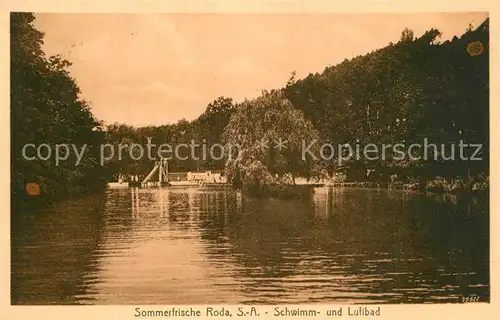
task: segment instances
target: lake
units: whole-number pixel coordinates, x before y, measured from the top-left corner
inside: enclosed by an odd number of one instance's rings
[[[298,200],[250,199],[230,189],[188,188],[172,188],[112,189],[101,195],[63,202],[35,214],[19,217],[12,221],[11,290],[11,304],[161,304],[165,305],[200,304],[421,303],[459,302],[459,297],[475,295],[489,302],[489,208],[487,199],[469,198],[384,189],[336,188],[316,188],[312,198]]]

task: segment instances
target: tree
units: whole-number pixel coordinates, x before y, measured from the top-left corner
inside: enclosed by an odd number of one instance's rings
[[[87,102],[79,97],[80,91],[74,79],[70,75],[67,68],[72,64],[60,56],[46,57],[42,49],[43,34],[32,25],[36,17],[31,13],[11,13],[11,42],[10,46],[11,60],[11,138],[12,202],[14,210],[37,206],[69,197],[101,190],[105,187],[104,175],[98,160],[99,146],[104,138],[100,122],[95,119]],[[29,160],[22,158],[22,148],[29,143],[36,144],[47,144],[53,148],[57,144],[72,144],[79,148],[85,145],[89,146],[79,166],[74,166],[75,159],[71,158],[56,166],[53,161]],[[34,196],[27,194],[26,189],[27,184],[38,184],[41,193]]]
[[[408,42],[412,42],[414,39],[414,32],[411,30],[407,28],[405,28],[402,32],[400,39],[400,41],[404,43]]]
[[[286,180],[293,183],[295,176],[311,177],[317,164],[311,157],[302,158],[303,143],[307,144],[319,138],[319,134],[314,128],[310,121],[306,120],[301,112],[294,108],[281,90],[273,90],[269,92],[264,91],[260,97],[252,100],[246,100],[236,108],[224,132],[223,136],[228,152],[231,156],[226,163],[226,172],[229,181],[234,181],[235,177],[240,176],[244,186],[278,183],[282,183]],[[233,149],[228,149],[238,146],[239,153],[236,158]]]

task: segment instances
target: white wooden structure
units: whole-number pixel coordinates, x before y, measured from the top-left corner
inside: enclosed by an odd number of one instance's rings
[[[158,176],[157,185],[160,186],[164,185],[168,185],[169,181],[168,172],[168,161],[165,159],[161,159],[161,160],[156,162],[155,165],[148,175],[146,176],[142,182],[142,186],[148,186],[151,179],[156,172],[158,172]]]

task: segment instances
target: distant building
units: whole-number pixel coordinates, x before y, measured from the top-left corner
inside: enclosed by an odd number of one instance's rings
[[[184,181],[188,180],[187,177],[188,172],[169,172],[169,180],[172,181]]]
[[[197,182],[216,183],[225,183],[225,179],[222,175],[221,173],[217,172],[208,171],[206,172],[188,172],[187,175],[187,181]]]

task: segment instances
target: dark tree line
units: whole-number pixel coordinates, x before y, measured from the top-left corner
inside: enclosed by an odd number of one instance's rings
[[[386,176],[391,173],[398,173],[402,176],[429,179],[438,176],[449,178],[469,176],[488,173],[489,149],[489,29],[487,20],[475,30],[469,28],[460,38],[455,37],[450,41],[436,43],[441,33],[433,28],[417,39],[409,29],[403,31],[400,41],[383,48],[327,68],[320,74],[312,74],[298,81],[291,79],[285,89],[286,94],[295,107],[303,111],[326,140],[339,144],[347,143],[351,145],[373,143],[377,144],[422,143],[425,137],[431,144],[458,145],[461,139],[466,143],[482,144],[482,161],[443,160],[439,157],[435,160],[433,149],[429,149],[430,155],[427,160],[411,161],[407,160],[396,160],[392,157],[382,160],[350,162],[351,166],[359,168],[376,168],[379,175]],[[335,163],[330,162],[329,169],[334,171]],[[472,148],[466,156],[472,156]],[[423,155],[423,149],[417,155]]]
[[[295,108],[299,110],[320,134],[322,142],[327,142],[333,145],[346,144],[363,146],[367,144],[423,144],[424,139],[438,147],[437,153],[433,148],[427,149],[427,159],[413,160],[407,157],[400,159],[389,153],[384,159],[371,160],[363,159],[346,161],[348,180],[364,180],[387,181],[391,175],[397,174],[402,181],[419,181],[423,183],[439,176],[449,179],[460,177],[465,180],[480,176],[487,180],[489,156],[489,29],[487,20],[475,30],[469,28],[461,37],[454,37],[451,41],[439,42],[440,32],[434,28],[417,38],[410,29],[403,30],[400,40],[380,49],[327,68],[321,73],[311,74],[303,79],[295,79],[294,73],[284,88],[280,89]],[[208,143],[219,142],[232,114],[236,111],[239,131],[256,131],[254,115],[248,114],[246,121],[242,110],[252,104],[259,105],[259,98],[236,105],[230,98],[220,98],[209,105],[205,113],[193,122],[181,121],[173,125],[132,129],[113,125],[107,134],[112,141],[121,141],[124,131],[133,130],[134,140],[145,142],[148,136],[158,141],[171,142],[206,139]],[[448,158],[453,143],[457,148],[461,140],[467,144],[482,144],[481,161],[463,161],[456,150],[455,160],[444,160],[440,149],[443,144]],[[173,170],[194,171],[201,169],[224,169],[224,161],[183,161],[173,160],[172,165]],[[119,169],[144,172],[152,166],[149,162],[140,167],[122,162]],[[338,161],[326,161],[318,165],[330,174],[338,170]],[[412,151],[413,157],[424,156],[424,149]],[[270,126],[267,130],[280,132],[279,122],[275,122],[276,127]],[[225,133],[234,140],[234,128]],[[475,149],[467,149],[466,156],[470,157]],[[366,176],[367,169],[372,169],[371,177]],[[264,113],[260,122],[265,123]]]
[[[151,160],[147,155],[146,150],[149,138],[151,145],[151,156],[157,158],[160,145],[167,144],[174,148],[182,144],[191,145],[191,140],[198,144],[193,154],[190,148],[179,148],[179,157],[174,156],[174,150],[163,155],[167,157],[172,156],[169,160],[169,171],[174,172],[182,172],[206,170],[223,170],[225,166],[225,159],[218,159],[220,154],[219,149],[214,149],[215,158],[211,158],[208,154],[211,146],[215,144],[220,144],[222,140],[222,134],[236,106],[231,98],[219,97],[208,105],[204,113],[191,122],[183,119],[173,124],[158,126],[151,126],[136,128],[122,124],[114,124],[107,126],[106,142],[114,146],[115,154],[113,158],[106,162],[108,176],[115,178],[120,174],[129,175],[139,175],[142,179],[152,168],[155,160]],[[144,150],[144,157],[139,160],[134,160],[140,153],[139,148],[131,144],[139,144]],[[123,146],[121,158],[117,152],[119,145]]]
[[[11,40],[10,44],[11,70],[10,96],[11,104],[11,172],[12,206],[14,210],[32,207],[73,196],[77,196],[101,190],[105,187],[105,177],[102,169],[98,164],[98,145],[104,141],[105,135],[100,128],[100,124],[91,113],[87,102],[79,97],[80,91],[74,79],[69,75],[68,68],[71,64],[59,56],[46,57],[42,49],[44,34],[33,27],[35,18],[33,13],[11,13],[10,22]],[[90,145],[79,166],[74,166],[75,161],[65,161],[56,166],[53,160],[25,160],[22,153],[25,144],[49,144],[52,148],[57,144],[65,144]],[[34,184],[40,187],[31,195],[25,190]]]

